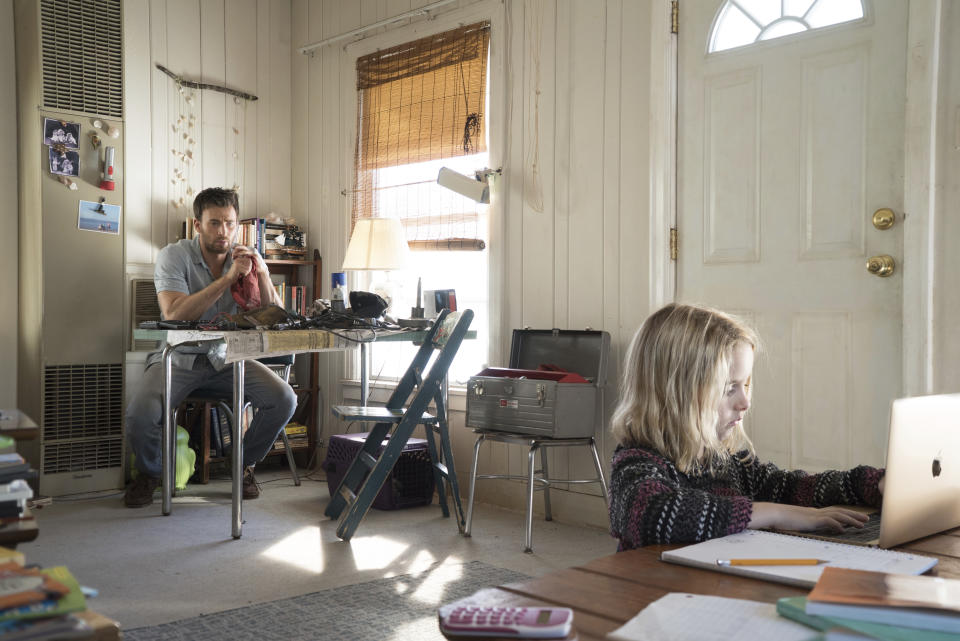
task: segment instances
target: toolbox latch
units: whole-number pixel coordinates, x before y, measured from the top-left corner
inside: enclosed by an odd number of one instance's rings
[[[539,406],[543,407],[545,403],[545,384],[537,384],[537,401]]]
[[[483,381],[477,381],[474,386],[474,392],[477,397],[482,397],[484,394]]]

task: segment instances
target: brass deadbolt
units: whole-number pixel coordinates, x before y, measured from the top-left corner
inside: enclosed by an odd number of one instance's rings
[[[872,222],[875,228],[879,230],[887,230],[894,226],[896,219],[895,213],[890,208],[882,208],[875,211],[872,217]]]
[[[893,257],[884,254],[871,257],[867,260],[866,265],[868,272],[881,277],[887,277],[892,275],[895,270],[895,262]]]

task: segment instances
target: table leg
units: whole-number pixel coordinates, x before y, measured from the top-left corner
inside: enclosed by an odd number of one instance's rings
[[[368,372],[368,353],[367,344],[361,341],[360,345],[361,367],[361,406],[367,407],[368,402],[369,387]]]
[[[170,515],[172,507],[172,495],[174,482],[175,456],[174,440],[173,411],[171,404],[172,382],[172,357],[174,349],[171,345],[166,345],[162,353],[162,363],[164,370],[164,384],[163,397],[164,401],[161,441],[161,451],[162,515]]]
[[[244,403],[244,361],[240,360],[234,363],[233,416],[234,414],[232,443],[233,447],[232,484],[232,535],[235,540],[242,536],[242,496],[243,466],[243,432],[242,428],[244,417],[243,409]]]
[[[464,532],[464,536],[471,536],[472,521],[474,504],[475,488],[477,475],[478,459],[480,447],[486,437],[483,433],[478,435],[474,448],[470,479],[468,505]]]

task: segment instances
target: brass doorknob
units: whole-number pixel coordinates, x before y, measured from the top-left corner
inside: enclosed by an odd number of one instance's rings
[[[872,218],[872,222],[875,227],[880,230],[886,230],[891,228],[895,224],[896,218],[895,213],[890,208],[881,208],[874,212]]]
[[[867,260],[866,265],[868,272],[881,277],[887,277],[893,274],[895,270],[895,260],[890,256],[885,254],[871,257]]]

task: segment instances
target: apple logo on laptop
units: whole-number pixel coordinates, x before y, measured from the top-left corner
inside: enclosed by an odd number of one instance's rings
[[[942,469],[941,464],[939,457],[933,459],[932,468],[932,473],[933,477],[938,477],[941,473]]]

